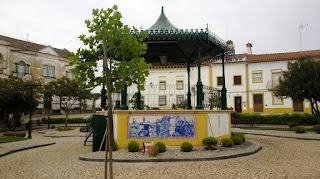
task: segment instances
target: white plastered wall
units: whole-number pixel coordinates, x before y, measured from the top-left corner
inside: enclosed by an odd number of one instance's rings
[[[208,134],[208,136],[217,137],[225,135],[228,135],[230,131],[229,125],[229,117],[228,113],[209,113],[208,115],[208,119],[207,123],[208,129],[207,128]]]

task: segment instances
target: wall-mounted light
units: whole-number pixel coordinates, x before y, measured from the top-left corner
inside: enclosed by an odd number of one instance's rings
[[[167,63],[168,56],[164,54],[158,57],[160,57],[160,62],[162,65]]]

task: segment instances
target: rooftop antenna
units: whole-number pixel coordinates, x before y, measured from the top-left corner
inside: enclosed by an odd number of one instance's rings
[[[227,35],[227,24],[226,27],[226,42],[228,40]]]
[[[302,51],[302,38],[301,31],[303,28],[308,26],[308,24],[300,24],[299,27],[300,43],[300,51]]]

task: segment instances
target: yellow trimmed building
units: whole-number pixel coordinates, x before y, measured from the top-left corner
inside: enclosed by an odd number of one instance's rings
[[[301,101],[294,101],[290,98],[279,98],[274,95],[274,89],[282,75],[283,71],[286,71],[288,62],[292,62],[303,56],[313,59],[320,59],[320,50],[316,50],[296,52],[267,54],[251,54],[251,50],[252,44],[247,43],[248,53],[229,56],[225,56],[225,70],[227,94],[227,106],[232,107],[235,111],[243,113],[280,113],[303,112],[312,112],[309,100]],[[150,74],[146,81],[146,90],[141,92],[144,100],[144,104],[152,108],[167,109],[171,109],[173,104],[181,104],[186,100],[187,88],[187,65],[165,64],[167,65],[152,65],[149,69]],[[222,88],[222,63],[221,59],[214,59],[202,63],[201,72],[203,85],[208,89],[204,95],[204,104],[205,108],[209,108],[209,102],[210,94],[219,95],[217,91]],[[190,72],[190,76],[192,100],[193,109],[196,105],[196,95],[195,87],[197,80],[197,67],[191,67]],[[130,87],[128,91],[129,99],[136,91],[136,87]]]

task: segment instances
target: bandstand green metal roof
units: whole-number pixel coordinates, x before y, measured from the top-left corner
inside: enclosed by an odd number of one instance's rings
[[[164,13],[163,7],[162,6],[162,10],[160,15],[156,22],[148,29],[148,31],[153,30],[166,30],[168,29],[173,30],[177,30],[179,29],[175,27],[168,19]]]
[[[149,29],[145,30],[149,36],[145,41],[148,45],[148,49],[146,55],[145,53],[145,58],[148,63],[156,64],[160,64],[160,56],[167,56],[167,64],[178,64],[190,62],[195,62],[197,58],[197,48],[199,43],[200,49],[201,62],[207,60],[214,58],[218,55],[224,53],[228,51],[232,51],[234,49],[228,49],[226,42],[211,32],[207,29],[179,29],[170,22],[166,16],[162,6],[161,14],[157,20]]]

